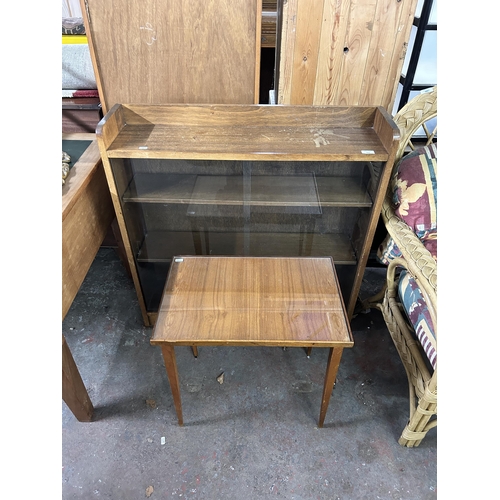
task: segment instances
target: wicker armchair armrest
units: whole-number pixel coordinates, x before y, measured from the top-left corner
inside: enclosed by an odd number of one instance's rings
[[[383,203],[381,214],[385,225],[388,232],[400,250],[408,270],[416,280],[420,288],[425,295],[428,306],[432,309],[432,313],[435,318],[437,307],[437,264],[431,254],[425,247],[422,242],[415,234],[411,228],[395,214],[390,200],[386,197]]]

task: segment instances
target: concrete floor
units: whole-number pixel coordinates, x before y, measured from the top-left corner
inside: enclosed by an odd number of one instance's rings
[[[282,498],[289,499],[435,499],[437,495],[437,429],[432,429],[418,448],[402,448],[397,441],[408,417],[407,377],[379,311],[359,315],[351,322],[355,344],[352,349],[345,349],[323,429],[317,428],[327,349],[314,349],[309,360],[303,348],[290,349],[249,347],[200,347],[198,360],[194,358],[189,347],[176,348],[185,426],[179,428],[160,349],[149,344],[151,329],[143,326],[134,287],[114,249],[101,248],[62,326],[62,331],[72,352],[95,408],[95,420],[90,423],[80,423],[62,402],[62,499],[83,498],[135,499],[146,498],[196,498],[205,500]],[[368,269],[361,294],[368,296],[380,285],[384,270]],[[225,373],[223,385],[216,381],[221,372]]]

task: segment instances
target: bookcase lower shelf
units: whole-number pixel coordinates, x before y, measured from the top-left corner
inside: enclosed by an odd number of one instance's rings
[[[210,231],[203,235],[185,231],[155,231],[147,234],[137,256],[137,262],[168,263],[174,255],[231,255],[242,256],[247,255],[269,257],[312,256],[332,256],[336,264],[344,264],[355,265],[357,261],[351,244],[347,236],[342,234],[327,234],[309,233],[300,235],[296,233],[214,232]],[[202,253],[197,252],[198,238],[200,236]]]
[[[344,279],[346,272],[341,269],[347,265],[352,274],[357,262],[352,246],[347,236],[342,234],[318,234],[310,233],[306,234],[286,233],[276,234],[251,232],[247,233],[235,232],[208,232],[204,235],[185,231],[155,231],[147,234],[137,256],[137,261],[143,281],[143,288],[150,290],[145,296],[148,310],[156,310],[159,304],[163,287],[172,259],[176,255],[229,255],[242,256],[249,255],[261,257],[322,256],[333,256],[337,267],[342,290],[348,295],[349,280]]]

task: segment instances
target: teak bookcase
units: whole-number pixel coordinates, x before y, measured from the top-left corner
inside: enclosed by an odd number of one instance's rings
[[[96,127],[97,139],[145,324],[154,325],[170,263],[173,255],[324,256],[331,256],[334,260],[349,318],[352,317],[399,140],[399,131],[383,107],[281,106],[251,105],[148,105],[116,104]]]

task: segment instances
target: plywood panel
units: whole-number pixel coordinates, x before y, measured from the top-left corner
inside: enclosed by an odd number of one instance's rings
[[[158,2],[151,0],[81,0],[85,24],[98,87],[105,113],[116,103],[157,104],[176,103],[236,103],[247,104],[258,103],[258,84],[259,80],[261,16],[262,2],[258,0],[206,0],[202,2],[194,2],[186,0],[165,0]]]
[[[316,74],[320,35],[321,31],[320,29],[323,9],[323,0],[309,0],[307,8],[302,8],[297,11],[296,20],[296,37],[293,54],[293,63],[292,67],[294,76],[295,84],[291,89],[291,98],[294,103],[299,104],[306,104],[310,103],[314,96],[314,85]]]
[[[347,20],[347,29],[344,44],[342,64],[340,71],[339,86],[336,93],[335,102],[344,105],[358,105],[360,100],[361,88],[367,61],[367,57],[369,50],[377,0],[351,0],[350,5],[350,9]]]
[[[416,6],[417,0],[305,0],[290,0],[284,5],[278,98],[278,104],[347,105],[382,106],[388,110],[392,110]],[[304,51],[306,39],[307,49],[313,57],[307,59],[307,78],[303,77],[305,67],[298,64],[297,54]],[[317,25],[317,33],[312,37],[311,24]],[[309,20],[305,24],[304,15]],[[316,17],[321,11],[321,18]]]
[[[315,95],[314,100],[316,104],[328,105],[336,102],[336,95],[339,85],[339,77],[344,59],[344,42],[346,35],[350,2],[346,1],[331,1],[324,3],[320,42],[321,50],[318,55],[318,64],[315,85]]]
[[[298,7],[298,0],[288,0],[282,4],[282,28],[279,54],[277,54],[279,61],[277,100],[277,104],[290,104],[290,97],[292,81],[292,69],[295,41],[295,33],[296,15]]]

